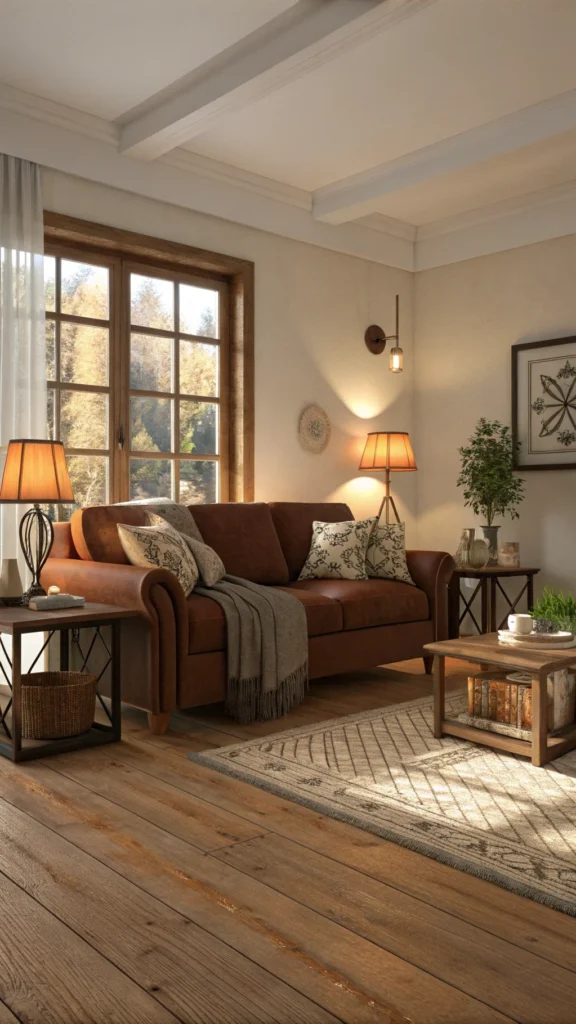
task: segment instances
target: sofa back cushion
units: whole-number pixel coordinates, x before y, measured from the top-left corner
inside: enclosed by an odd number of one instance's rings
[[[130,564],[121,544],[117,528],[118,523],[134,526],[149,526],[148,513],[140,506],[103,505],[84,508],[73,513],[70,523],[73,542],[80,559],[102,562]]]
[[[214,548],[224,563],[227,572],[260,584],[283,585],[289,581],[288,567],[274,525],[270,510],[265,503],[218,503],[189,506],[205,543]]]
[[[272,518],[289,571],[290,580],[297,580],[309,553],[313,530],[312,524],[315,520],[332,523],[355,520],[348,506],[343,503],[311,503],[289,502],[270,502],[269,507]]]

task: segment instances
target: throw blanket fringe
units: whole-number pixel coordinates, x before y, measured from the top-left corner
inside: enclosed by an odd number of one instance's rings
[[[300,601],[285,591],[267,586],[262,586],[231,575],[226,575],[212,587],[201,586],[195,588],[195,593],[216,601],[224,611],[227,625],[227,688],[226,709],[239,723],[246,724],[255,720],[266,720],[284,715],[296,704],[304,699],[308,686],[308,641],[305,609]]]
[[[308,690],[308,665],[306,663],[282,681],[274,691],[262,692],[262,678],[244,679],[228,679],[227,694],[225,705],[226,711],[240,723],[245,724],[255,721],[263,721],[281,717],[287,713],[296,705],[302,702]]]

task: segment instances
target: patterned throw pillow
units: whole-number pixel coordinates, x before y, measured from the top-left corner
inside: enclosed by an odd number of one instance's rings
[[[198,568],[201,581],[208,587],[213,586],[225,575],[226,569],[220,557],[212,547],[185,534],[182,535],[187,545],[191,551]],[[148,513],[148,520],[151,526],[162,527],[164,520],[162,516],[154,513]]]
[[[415,586],[407,567],[405,547],[405,523],[398,523],[388,524],[379,522],[371,535],[366,557],[366,570],[369,577],[397,580]]]
[[[118,535],[123,549],[131,564],[142,567],[160,567],[172,572],[178,579],[186,597],[191,593],[199,577],[199,571],[193,555],[184,538],[172,527],[164,522],[162,527],[152,526],[143,527],[124,524],[117,524]]]
[[[197,540],[203,541],[200,532],[188,507],[177,503],[167,498],[150,498],[118,503],[120,505],[137,505],[145,511],[158,516],[180,533]]]
[[[366,554],[371,532],[377,521],[376,517],[365,520],[334,523],[314,522],[311,548],[299,577],[300,580],[320,578],[349,579],[358,580],[367,579],[366,566]]]

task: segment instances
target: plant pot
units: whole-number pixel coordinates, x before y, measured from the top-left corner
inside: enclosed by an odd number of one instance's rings
[[[489,555],[488,566],[493,566],[498,565],[498,534],[499,526],[482,526],[483,534],[489,545]]]

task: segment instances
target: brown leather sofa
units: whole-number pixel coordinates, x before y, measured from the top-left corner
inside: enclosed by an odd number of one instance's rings
[[[408,567],[416,586],[385,580],[297,580],[309,550],[314,520],[336,522],[354,519],[346,504],[273,502],[273,503],[193,505],[193,515],[205,541],[219,553],[228,572],[258,583],[288,590],[304,604],[308,623],[310,678],[316,678],[423,656],[423,644],[447,637],[447,586],[455,564],[449,554],[432,551],[407,551]],[[138,610],[139,617],[125,622],[122,646],[122,700],[148,711],[152,731],[164,732],[171,711],[224,700],[226,683],[226,625],[221,607],[211,600],[193,593],[187,600],[174,576],[166,570],[140,568],[129,565],[117,535],[117,523],[146,524],[146,514],[141,507],[112,505],[86,508],[75,512],[70,522],[55,524],[55,544],[41,576],[44,587],[56,583],[62,590],[83,595],[89,600],[112,603]]]

